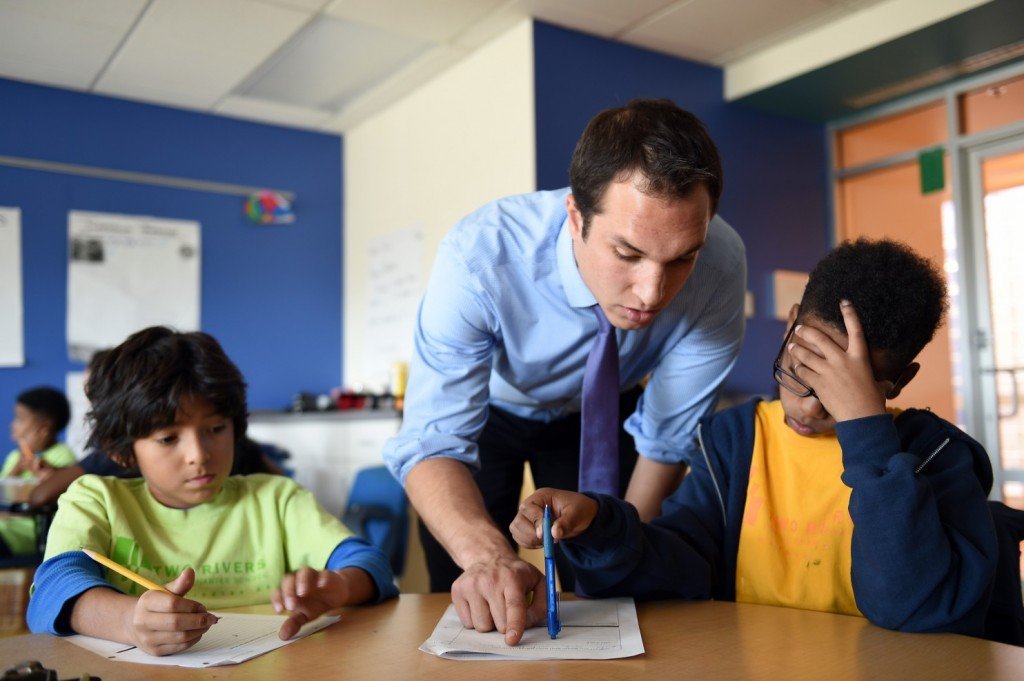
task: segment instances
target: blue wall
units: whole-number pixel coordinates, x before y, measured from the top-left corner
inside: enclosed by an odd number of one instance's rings
[[[25,366],[21,368],[0,368],[0,425],[10,423],[15,396],[26,388],[46,383],[63,389],[66,372],[82,368],[67,357],[66,339],[67,263],[67,216],[71,209],[200,221],[202,229],[201,328],[218,338],[248,379],[250,408],[284,408],[297,390],[325,392],[341,381],[341,185],[341,138],[8,81],[0,79],[0,154],[292,191],[297,195],[295,224],[287,226],[256,226],[244,220],[241,197],[93,179],[0,166],[0,206],[21,207]]]
[[[775,268],[808,271],[828,249],[826,132],[823,126],[755,111],[723,100],[722,70],[537,22],[534,26],[538,189],[548,189],[568,185],[568,164],[575,143],[587,122],[597,111],[640,97],[666,97],[694,113],[705,123],[720,150],[724,168],[724,191],[719,212],[743,237],[748,255],[748,288],[755,294],[756,317],[748,320],[744,350],[726,387],[733,392],[771,394],[775,389],[770,367],[782,339],[785,324],[770,318],[770,274]]]

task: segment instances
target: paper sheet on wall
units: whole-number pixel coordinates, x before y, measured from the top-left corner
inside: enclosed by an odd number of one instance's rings
[[[364,330],[362,376],[356,377],[373,390],[387,387],[392,363],[397,361],[408,362],[412,356],[414,324],[419,303],[424,291],[423,263],[424,257],[424,230],[422,225],[417,224],[377,236],[369,243],[368,290],[366,323]]]
[[[89,402],[84,392],[85,372],[68,372],[65,377],[65,394],[71,410],[71,417],[65,431],[65,442],[72,450],[80,460],[84,457],[89,433],[85,419],[90,406]]]
[[[82,635],[70,636],[66,640],[111,660],[153,665],[201,668],[240,663],[281,647],[323,629],[339,620],[339,616],[324,616],[304,625],[296,636],[287,641],[280,640],[277,633],[286,617],[277,615],[259,615],[232,613],[218,613],[221,618],[193,647],[176,654],[159,657],[150,655],[133,646]]]
[[[182,331],[198,330],[200,321],[200,229],[199,222],[75,211],[71,211],[68,225],[69,243],[67,334],[69,357],[85,362],[97,350],[117,345],[133,332],[157,324],[167,325]]]
[[[22,278],[20,209],[0,207],[0,366],[24,366]]]
[[[505,644],[503,634],[496,631],[482,633],[462,626],[453,605],[449,606],[428,640],[419,649],[444,658],[460,660],[482,660],[611,659],[635,656],[645,652],[639,628],[634,601],[630,597],[613,599],[564,601],[560,603],[561,629],[556,639],[549,638],[546,628],[542,626],[527,629],[518,645],[509,647]]]

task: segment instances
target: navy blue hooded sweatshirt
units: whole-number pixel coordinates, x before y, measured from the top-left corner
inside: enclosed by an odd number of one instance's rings
[[[994,482],[991,464],[983,447],[959,429],[928,411],[910,409],[897,416],[879,415],[838,423],[835,429],[843,452],[843,483],[852,489],[849,507],[854,527],[852,543],[852,584],[858,608],[870,622],[885,628],[919,632],[955,632],[983,637],[998,555],[997,540],[986,498]],[[643,524],[631,504],[608,496],[595,495],[600,508],[589,528],[576,538],[562,542],[582,590],[594,597],[629,595],[642,599],[675,598],[735,600],[736,564],[753,447],[755,400],[703,419],[696,433],[703,456],[695,456],[684,482],[663,504],[661,517]]]

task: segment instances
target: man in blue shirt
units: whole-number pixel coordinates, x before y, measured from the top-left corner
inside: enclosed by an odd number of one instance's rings
[[[599,327],[592,306],[599,305],[616,332],[619,351],[620,415],[626,416],[620,438],[620,492],[647,520],[657,515],[662,500],[676,487],[694,450],[690,435],[699,419],[712,410],[719,389],[739,353],[744,329],[745,255],[742,242],[729,225],[715,215],[723,177],[716,147],[699,120],[667,100],[639,100],[600,113],[589,123],[577,145],[570,168],[571,189],[505,198],[485,206],[458,223],[442,242],[419,313],[402,429],[385,447],[384,460],[403,484],[429,532],[420,527],[434,591],[450,589],[462,623],[483,631],[498,628],[508,644],[518,643],[525,627],[544,619],[543,575],[516,555],[507,527],[516,513],[526,461],[538,485],[576,489],[579,463],[581,386],[587,357]],[[527,594],[537,589],[543,594],[527,609]],[[563,588],[572,582],[571,572],[561,568]],[[644,392],[638,385],[650,373]]]

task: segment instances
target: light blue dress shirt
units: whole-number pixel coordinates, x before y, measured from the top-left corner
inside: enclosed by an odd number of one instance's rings
[[[401,481],[418,462],[436,456],[452,457],[476,468],[479,464],[476,441],[486,422],[489,404],[525,418],[548,422],[579,411],[585,363],[599,325],[590,307],[597,303],[576,267],[565,205],[567,189],[509,197],[487,204],[458,223],[442,241],[418,314],[402,428],[384,447],[384,461]],[[745,249],[740,238],[724,220],[716,216],[709,225],[707,240],[681,293],[644,330],[616,330],[619,347],[621,391],[628,390],[652,373],[636,409],[624,424],[643,456],[664,463],[685,462],[695,450],[691,435],[699,419],[713,408],[719,389],[739,355],[743,338],[746,279]]]

